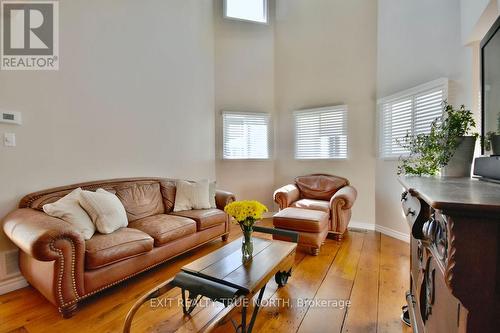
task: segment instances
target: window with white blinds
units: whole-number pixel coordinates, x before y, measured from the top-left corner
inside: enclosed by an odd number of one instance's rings
[[[439,79],[399,93],[383,99],[379,100],[380,120],[380,157],[385,158],[395,158],[409,153],[397,142],[405,137],[407,133],[412,135],[429,133],[431,124],[434,120],[442,115],[443,109],[443,101],[447,99],[448,89],[448,83],[447,79]]]
[[[224,0],[224,17],[226,18],[261,23],[268,23],[268,0]]]
[[[261,113],[225,112],[223,114],[223,159],[269,159],[269,124],[270,118],[269,114]]]
[[[314,109],[296,111],[294,114],[295,120],[295,159],[343,159],[347,158],[348,149],[347,138],[347,105],[336,106]]]

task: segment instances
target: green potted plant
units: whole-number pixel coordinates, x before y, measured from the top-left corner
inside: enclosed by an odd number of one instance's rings
[[[470,170],[473,157],[475,144],[478,134],[472,131],[476,126],[472,112],[463,105],[458,109],[444,102],[443,107],[444,111],[443,116],[434,120],[428,134],[423,134],[413,135],[407,134],[404,139],[397,142],[410,153],[408,155],[400,157],[400,164],[398,167],[398,174],[420,175],[436,175],[440,172],[443,177],[466,177],[470,176]]]
[[[494,155],[500,155],[500,114],[499,112],[497,119],[497,131],[495,132],[491,131],[487,132],[486,136],[484,139],[484,147],[486,151],[491,151],[493,156]]]

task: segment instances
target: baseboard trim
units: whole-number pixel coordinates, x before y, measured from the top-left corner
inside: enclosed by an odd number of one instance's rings
[[[375,229],[375,224],[361,222],[351,221],[349,224],[349,228],[362,229],[366,230],[370,230],[374,231]]]
[[[396,230],[379,225],[368,223],[353,221],[352,220],[349,224],[349,228],[358,229],[368,230],[373,231],[377,231],[383,234],[397,239],[408,243],[410,242],[410,235]]]
[[[379,225],[375,225],[375,230],[381,233],[386,235],[408,243],[410,243],[410,236],[409,234],[394,230],[394,229],[389,228]]]
[[[2,295],[15,290],[28,286],[28,282],[25,280],[23,276],[19,275],[19,276],[3,281],[0,281],[0,295]]]

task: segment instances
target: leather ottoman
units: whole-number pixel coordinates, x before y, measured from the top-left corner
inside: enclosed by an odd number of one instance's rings
[[[329,217],[327,213],[322,211],[288,207],[282,210],[273,216],[273,224],[275,228],[290,230],[299,233],[299,245],[309,248],[312,255],[318,255],[321,246],[324,242],[328,234],[328,223]],[[286,240],[288,239],[278,236],[273,236],[274,239]]]

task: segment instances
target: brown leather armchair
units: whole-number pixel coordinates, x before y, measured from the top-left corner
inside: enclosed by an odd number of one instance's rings
[[[313,175],[300,176],[295,179],[295,183],[284,186],[274,192],[274,200],[279,206],[280,210],[290,207],[324,211],[329,214],[329,231],[334,234],[339,239],[341,239],[348,226],[351,216],[351,209],[357,197],[357,192],[355,188],[350,185],[348,180],[344,178],[332,175],[324,174],[311,174]]]

